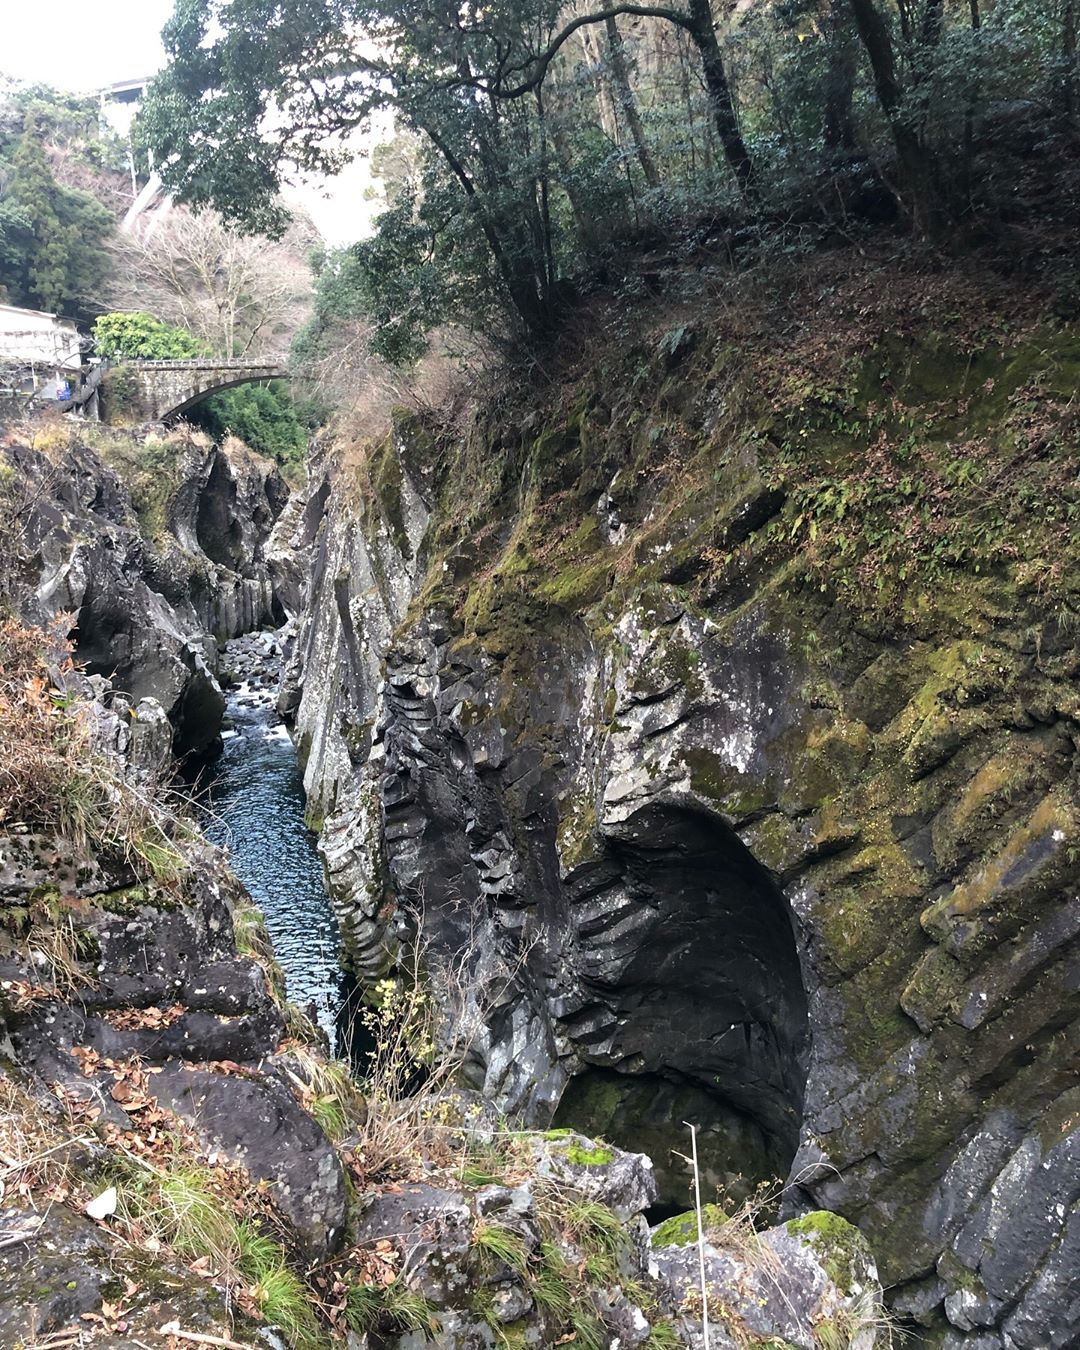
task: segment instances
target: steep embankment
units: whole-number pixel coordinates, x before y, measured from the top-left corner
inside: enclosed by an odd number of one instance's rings
[[[1080,1120],[1077,1090],[1078,779],[1077,390],[1080,334],[1041,299],[978,271],[924,271],[847,252],[745,281],[690,279],[696,298],[604,314],[539,393],[494,398],[466,434],[436,434],[404,415],[384,444],[352,448],[316,474],[300,538],[315,556],[312,592],[286,697],[307,756],[307,782],[340,915],[359,972],[375,978],[418,922],[436,949],[468,951],[483,1022],[467,1070],[494,1103],[540,1123],[555,1118],[654,1153],[667,1203],[680,1204],[684,1183],[667,1163],[685,1118],[702,1121],[709,1183],[786,1174],[792,1205],[804,1197],[856,1219],[880,1257],[894,1308],[943,1345],[1064,1347],[1080,1333],[1075,1281]]]
[[[106,677],[135,704],[149,697],[161,705],[174,727],[177,753],[204,750],[217,737],[224,703],[217,681],[217,642],[265,625],[283,623],[293,589],[287,558],[274,555],[269,535],[288,498],[288,490],[274,466],[234,442],[218,448],[190,429],[129,433],[65,422],[10,430],[0,455],[0,530],[7,555],[2,569],[10,606],[28,622],[52,627],[58,615],[69,615],[77,657],[90,673]]]

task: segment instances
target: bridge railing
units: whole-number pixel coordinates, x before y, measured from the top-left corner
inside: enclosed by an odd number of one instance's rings
[[[280,372],[280,377],[284,378],[288,374],[278,362],[255,360],[203,358],[199,359],[167,360],[130,359],[116,364],[150,370],[182,370],[186,369],[199,370],[264,370]]]

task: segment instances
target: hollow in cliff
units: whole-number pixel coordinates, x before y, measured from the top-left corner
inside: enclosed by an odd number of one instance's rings
[[[587,1004],[566,1023],[585,1066],[564,1091],[555,1122],[590,1129],[623,1146],[649,1152],[657,1165],[662,1208],[685,1209],[688,1172],[677,1152],[687,1144],[685,1120],[701,1125],[706,1183],[738,1196],[758,1181],[787,1175],[799,1141],[809,1042],[807,1007],[788,904],[773,878],[721,819],[691,810],[653,805],[632,818],[577,893],[574,909],[578,969]]]

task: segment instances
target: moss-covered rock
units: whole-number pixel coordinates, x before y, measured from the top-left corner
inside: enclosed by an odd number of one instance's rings
[[[979,1201],[995,1184],[1015,1196],[1009,1161],[1064,1091],[1080,1008],[1069,982],[1078,809],[1080,549],[1071,394],[1078,340],[1075,325],[1049,324],[1025,289],[941,269],[930,288],[893,264],[849,256],[807,310],[799,298],[773,296],[771,320],[732,334],[721,317],[697,316],[693,342],[670,364],[661,325],[618,346],[583,348],[541,396],[481,411],[468,431],[441,439],[424,490],[433,510],[416,577],[395,579],[413,600],[386,631],[387,669],[371,654],[355,686],[372,692],[389,672],[393,693],[373,694],[381,739],[357,770],[373,831],[354,875],[384,880],[386,905],[365,902],[358,940],[368,960],[422,884],[430,937],[451,947],[476,934],[502,994],[471,1072],[508,1110],[576,1125],[653,1154],[675,1188],[683,1118],[722,1130],[729,1108],[758,1132],[725,1135],[758,1176],[767,1158],[871,1236],[890,1287],[935,1293],[921,1317],[942,1327],[951,1274],[934,1283],[938,1260],[966,1223],[990,1231]],[[704,1111],[650,1122],[648,1105],[606,1080],[692,1084]],[[355,661],[345,645],[309,653],[310,670]],[[371,570],[353,549],[354,603]],[[339,518],[332,547],[343,557],[348,528]]]
[[[699,1237],[699,1219],[696,1211],[691,1210],[665,1220],[650,1231],[653,1247],[682,1246],[697,1242]],[[700,1229],[707,1241],[710,1234],[722,1228],[729,1220],[729,1216],[718,1205],[709,1204],[702,1207]]]

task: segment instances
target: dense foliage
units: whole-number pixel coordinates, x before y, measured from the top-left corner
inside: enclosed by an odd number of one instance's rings
[[[109,210],[90,193],[58,182],[45,148],[47,142],[62,142],[70,153],[106,156],[106,147],[87,131],[88,101],[66,98],[34,86],[0,105],[0,293],[12,304],[48,310],[62,310],[81,317],[92,311],[95,293],[108,269],[104,245],[113,227]]]
[[[192,358],[202,354],[200,346],[194,337],[185,330],[165,324],[147,312],[105,314],[99,317],[93,327],[94,342],[99,356],[110,359],[181,360]]]
[[[324,417],[324,411],[311,402],[293,399],[282,382],[274,382],[267,385],[246,385],[213,396],[192,410],[188,420],[206,429],[218,442],[232,434],[257,452],[275,460],[288,473],[298,473],[302,468],[310,435]]]
[[[299,9],[265,1],[179,0],[165,35],[172,62],[155,88],[143,127],[172,186],[192,203],[212,203],[246,228],[281,224],[276,194],[289,165],[332,172],[349,156],[342,140],[389,105],[403,134],[391,202],[375,238],[323,268],[323,310],[336,313],[345,298],[373,319],[378,349],[396,359],[414,356],[425,328],[451,318],[484,327],[506,316],[533,338],[551,330],[584,278],[611,271],[632,241],[660,241],[704,219],[728,224],[789,218],[848,231],[867,215],[895,217],[920,234],[942,239],[989,209],[988,188],[1011,175],[991,158],[1012,139],[1069,128],[1078,109],[1075,0],[885,0],[766,0],[710,9],[708,0],[569,9],[557,0],[443,7],[428,0],[315,0]]]

